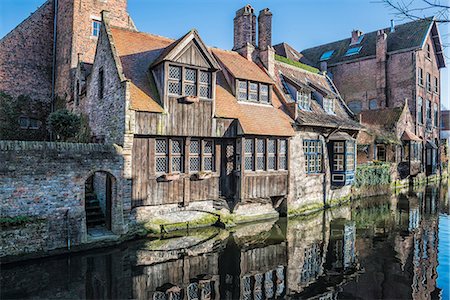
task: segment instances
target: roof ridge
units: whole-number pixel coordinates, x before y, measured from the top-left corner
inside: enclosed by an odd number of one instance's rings
[[[156,34],[140,31],[129,28],[117,26],[110,26],[111,28],[120,30],[124,31],[128,31],[128,32],[141,34],[157,38],[162,39],[173,42],[177,40],[178,39],[175,39],[171,38]]]
[[[347,37],[349,38],[346,38],[334,41],[328,43],[324,43],[319,45],[307,48],[300,51],[300,53],[301,53],[308,50],[320,47],[337,43],[341,43],[348,40],[351,40],[351,37]],[[417,22],[432,21],[434,20],[434,16],[430,16],[422,19],[414,20],[400,24],[394,26],[396,27],[393,28],[397,29],[398,27],[406,25]],[[375,34],[380,30],[389,30],[390,33],[390,27],[384,27],[371,31],[367,32],[363,32],[363,35],[370,34]]]

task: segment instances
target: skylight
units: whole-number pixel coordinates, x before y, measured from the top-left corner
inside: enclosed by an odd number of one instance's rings
[[[320,58],[320,61],[322,61],[330,59],[334,52],[334,50],[332,50],[324,52]]]
[[[364,34],[363,34],[361,35],[360,35],[356,43],[354,44],[360,44],[364,37]]]
[[[345,56],[349,56],[354,55],[359,53],[362,47],[354,47],[350,48],[346,51]]]

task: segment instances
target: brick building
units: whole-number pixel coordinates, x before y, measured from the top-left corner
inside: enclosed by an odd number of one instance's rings
[[[48,0],[26,19],[0,40],[0,91],[16,98],[21,95],[29,96],[31,100],[44,103],[46,108],[50,110],[58,97],[61,106],[71,107],[74,99],[74,95],[77,84],[74,79],[79,60],[88,63],[93,63],[98,36],[100,31],[101,10],[111,10],[111,24],[122,27],[135,28],[133,23],[127,12],[127,0]],[[45,131],[45,121],[49,111],[43,113],[24,109],[21,119],[20,129]]]
[[[415,124],[413,133],[422,139],[423,149],[422,160],[427,173],[434,173],[437,165],[437,148],[439,144],[440,70],[445,64],[440,37],[437,25],[433,18],[425,19],[394,26],[365,34],[359,30],[354,30],[349,38],[315,47],[301,51],[301,59],[309,61],[313,65],[327,72],[333,80],[350,108],[358,115],[361,111],[388,108],[403,107],[407,98],[410,111]],[[281,55],[284,47],[277,45]]]

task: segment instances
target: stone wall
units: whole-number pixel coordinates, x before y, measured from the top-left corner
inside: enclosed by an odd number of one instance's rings
[[[115,143],[124,146],[125,123],[126,89],[126,83],[122,81],[121,74],[119,74],[111,47],[109,33],[105,26],[102,26],[100,37],[98,44],[98,49],[90,77],[89,76],[87,87],[86,103],[81,104],[82,110],[88,117],[92,135],[108,143]],[[99,96],[100,74],[101,69],[103,72],[103,97]]]
[[[112,201],[112,233],[121,235],[127,232],[128,221],[130,208],[131,180],[123,179],[123,160],[119,152],[112,146],[96,144],[85,144],[0,141],[0,180],[1,218],[11,218],[25,216],[43,223],[39,228],[34,228],[33,221],[24,228],[18,228],[14,234],[3,230],[3,234],[9,237],[1,240],[8,243],[2,243],[1,255],[13,255],[30,252],[66,247],[69,236],[71,245],[75,246],[87,241],[85,202],[85,182],[95,171],[102,171],[110,173],[114,178],[113,183],[115,191]],[[22,243],[23,237],[27,237],[27,247],[18,248],[13,245]]]
[[[51,84],[53,37],[53,0],[47,1],[30,16],[4,37],[0,41],[0,90],[14,97],[21,95],[28,95],[34,100],[49,102],[51,97]]]
[[[290,149],[289,169],[290,173],[288,203],[288,211],[292,214],[297,214],[299,209],[312,210],[323,208],[325,204],[330,205],[335,202],[350,195],[351,190],[351,186],[338,187],[331,187],[331,181],[329,159],[325,140],[323,136],[316,132],[310,131],[299,131],[291,140],[290,145]],[[323,157],[323,162],[324,172],[319,174],[306,174],[305,169],[305,159],[303,151],[303,139],[317,139],[322,141],[324,150]]]

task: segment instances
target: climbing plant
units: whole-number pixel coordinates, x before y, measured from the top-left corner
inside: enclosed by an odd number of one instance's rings
[[[389,163],[380,162],[376,162],[371,164],[358,165],[356,170],[355,181],[355,186],[358,187],[364,186],[383,185],[390,184],[391,180],[391,176],[390,171],[391,168]]]
[[[50,114],[47,121],[49,129],[55,134],[57,140],[62,141],[67,141],[72,138],[73,138],[79,133],[81,124],[81,119],[77,114],[72,113],[65,109],[60,109]]]

